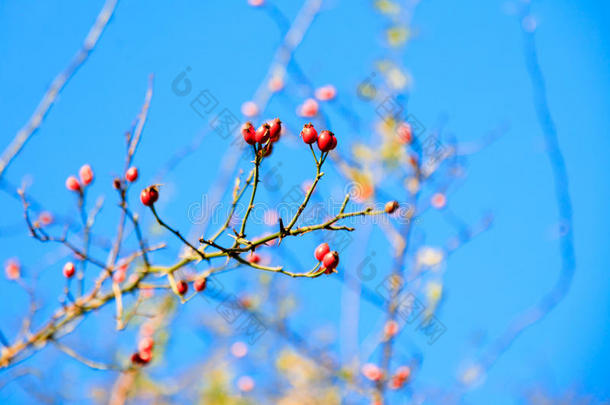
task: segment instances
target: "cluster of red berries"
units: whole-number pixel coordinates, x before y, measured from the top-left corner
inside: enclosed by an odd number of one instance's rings
[[[80,168],[79,172],[80,182],[76,177],[72,175],[67,178],[65,184],[67,189],[71,191],[78,192],[82,192],[83,187],[87,186],[93,182],[94,176],[91,166],[89,164],[85,164]]]
[[[275,118],[274,120],[264,123],[256,131],[253,125],[249,120],[242,126],[241,131],[243,137],[246,143],[253,145],[257,144],[266,146],[263,151],[263,156],[267,156],[271,154],[274,143],[280,140],[282,124],[279,118]]]
[[[316,142],[321,152],[328,152],[336,148],[337,144],[337,140],[335,136],[331,131],[325,130],[318,134],[312,123],[307,123],[309,124],[305,124],[300,134],[304,142],[310,145]]]
[[[315,250],[314,255],[317,260],[323,264],[321,270],[323,270],[325,274],[330,274],[334,272],[339,263],[339,255],[337,251],[331,251],[328,243],[321,243]]]
[[[193,286],[196,292],[201,292],[205,290],[207,283],[207,282],[206,278],[198,278],[200,279],[196,279],[193,283]],[[178,294],[183,295],[185,295],[188,291],[188,284],[185,280],[180,280],[176,283],[176,287]]]
[[[152,351],[154,347],[154,341],[152,337],[146,336],[141,339],[138,343],[138,351],[131,356],[131,360],[133,364],[138,365],[144,365],[149,363],[152,359]]]

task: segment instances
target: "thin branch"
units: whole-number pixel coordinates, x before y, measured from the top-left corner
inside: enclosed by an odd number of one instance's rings
[[[61,351],[78,361],[91,368],[97,370],[107,371],[108,370],[119,370],[120,368],[113,365],[109,365],[98,362],[92,361],[79,354],[71,348],[53,339],[53,344]]]

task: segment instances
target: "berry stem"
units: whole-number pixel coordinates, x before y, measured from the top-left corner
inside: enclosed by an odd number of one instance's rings
[[[235,194],[229,213],[225,222],[221,228],[208,240],[213,243],[216,239],[222,235],[222,234],[229,226],[237,205],[237,204],[241,199],[246,190],[252,181],[256,168],[256,167],[251,170],[244,186],[240,191]],[[202,249],[202,253],[203,252],[207,246]],[[211,245],[208,242],[207,245]]]
[[[254,206],[254,202],[257,189],[259,181],[259,171],[261,160],[261,158],[258,153],[255,146],[253,146],[254,151],[255,155],[254,165],[254,181],[250,201],[246,212],[242,221],[241,227],[239,233],[240,238],[246,235],[244,234],[248,218]]]
[[[316,176],[314,181],[307,192],[307,193],[297,212],[288,225],[285,229],[285,233],[290,233],[291,230],[304,210],[310,199],[319,181],[324,174],[321,170],[324,161],[323,154],[322,154],[319,162],[317,159],[313,147],[309,145],[312,151],[314,158],[316,162]]]

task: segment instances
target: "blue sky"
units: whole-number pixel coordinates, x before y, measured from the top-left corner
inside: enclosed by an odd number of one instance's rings
[[[471,224],[488,211],[495,215],[494,227],[454,254],[446,265],[444,283],[446,295],[439,315],[449,331],[431,347],[414,337],[405,338],[404,352],[416,345],[425,357],[417,383],[425,387],[450,385],[465,360],[479,353],[472,336],[490,344],[516,315],[532,305],[554,285],[559,273],[557,214],[550,167],[535,113],[531,84],[526,68],[519,19],[506,14],[504,1],[420,2],[412,19],[415,35],[399,58],[414,78],[408,106],[427,127],[434,128],[440,122],[461,141],[473,141],[506,123],[509,127],[505,135],[486,149],[469,158],[467,181],[449,194],[452,211]],[[144,183],[151,180],[171,153],[181,148],[210,123],[189,108],[189,100],[172,93],[172,80],[188,66],[194,90],[210,90],[222,105],[238,115],[241,103],[250,98],[263,78],[282,36],[269,16],[240,2],[182,1],[168,5],[160,1],[121,2],[93,54],[65,88],[39,131],[6,174],[17,185],[27,176],[33,180],[29,192],[53,211],[72,215],[73,197],[64,191],[63,179],[87,161],[97,170],[95,193],[108,195],[99,232],[114,232],[111,181],[123,165],[123,136],[141,106],[149,74],[155,74],[154,97],[137,162]],[[491,370],[483,385],[465,394],[464,404],[519,404],[528,389],[538,387],[558,396],[570,390],[608,400],[610,393],[607,377],[610,295],[608,242],[610,222],[606,207],[609,197],[609,109],[610,5],[599,1],[545,1],[532,2],[532,13],[538,22],[536,42],[550,107],[566,162],[573,208],[577,268],[573,284],[564,301],[545,319],[525,332]],[[9,1],[0,2],[0,146],[4,147],[30,116],[53,77],[65,67],[82,42],[103,1]],[[294,57],[314,86],[335,83],[341,99],[358,111],[364,126],[356,133],[332,111],[333,131],[339,135],[341,152],[347,153],[353,141],[372,132],[373,108],[355,97],[355,87],[374,70],[374,61],[386,53],[380,35],[386,21],[373,12],[369,1],[327,1]],[[160,201],[163,212],[178,228],[187,229],[186,207],[200,200],[213,181],[228,141],[208,135],[202,148],[186,159],[164,179],[168,190]],[[351,294],[338,282],[329,278],[323,282],[288,285],[300,294],[302,316],[296,327],[305,332],[307,324],[339,325],[341,294]],[[24,232],[1,234],[0,261],[17,255],[26,267],[40,265],[42,255],[56,251],[29,240]],[[9,336],[16,332],[28,298],[3,279],[0,283],[4,311],[0,316],[0,329]],[[288,182],[300,182],[315,173],[306,170],[310,156],[289,142],[274,153]],[[301,125],[294,103],[309,95],[304,91],[273,99],[263,116],[280,116],[291,126]],[[444,241],[452,232],[437,212],[423,218],[428,244]],[[2,193],[0,229],[23,223],[18,202]],[[50,306],[61,290],[60,260],[43,275],[44,295]],[[380,231],[372,231],[371,241],[357,239],[366,249],[345,260],[347,272],[368,253],[386,251]],[[332,167],[322,191],[323,195],[339,195],[345,182]],[[361,325],[382,320],[379,310],[363,303]],[[301,2],[277,1],[277,7],[292,21]],[[9,386],[0,395],[5,401],[17,403],[25,397],[19,388]],[[64,366],[92,376],[58,355],[44,353],[29,362],[64,359]],[[301,251],[309,252],[316,242],[313,237],[290,247],[297,257]],[[177,327],[182,341],[197,346],[192,332]],[[206,305],[196,302],[180,316],[187,320]],[[240,286],[235,276],[226,275],[227,286]],[[379,268],[390,263],[380,252]],[[83,327],[100,332],[92,321]]]

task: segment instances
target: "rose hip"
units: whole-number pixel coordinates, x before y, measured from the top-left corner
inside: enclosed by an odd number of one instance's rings
[[[329,253],[330,252],[330,248],[328,244],[329,243],[322,243],[316,248],[314,253],[316,260],[321,261],[324,259],[325,255]]]
[[[316,142],[318,138],[318,134],[314,127],[311,123],[307,123],[309,124],[305,124],[301,132],[301,136],[304,142],[308,144],[312,144]]]
[[[138,169],[135,167],[130,167],[127,171],[125,175],[126,180],[132,183],[136,181],[138,177]]]

